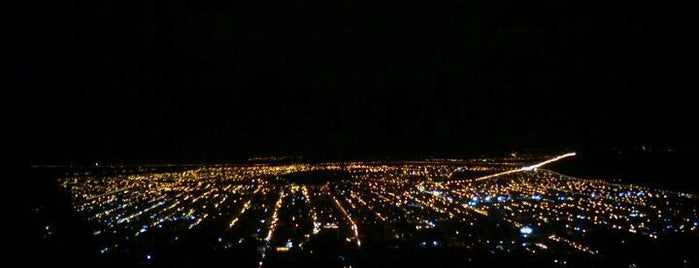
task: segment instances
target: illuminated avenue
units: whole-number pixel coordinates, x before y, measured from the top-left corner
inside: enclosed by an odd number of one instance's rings
[[[159,246],[179,243],[188,233],[204,230],[214,234],[210,246],[221,251],[245,248],[256,251],[259,266],[264,266],[289,254],[314,255],[330,240],[342,265],[351,266],[356,255],[378,245],[395,248],[451,248],[482,251],[488,254],[520,254],[540,257],[553,266],[565,266],[571,261],[603,259],[614,250],[634,240],[648,243],[676,236],[696,238],[699,234],[699,216],[695,206],[697,198],[694,194],[654,189],[636,185],[613,183],[607,180],[580,179],[543,169],[545,164],[576,155],[571,153],[555,157],[534,156],[486,159],[416,161],[412,162],[353,162],[310,164],[259,164],[199,167],[178,172],[150,172],[126,175],[98,175],[71,173],[58,182],[72,196],[74,209],[84,215],[94,228],[93,233],[102,244],[98,252],[108,256],[126,250],[139,252],[145,261],[157,260]],[[480,175],[476,177],[459,177],[469,171]],[[310,179],[294,180],[307,175]],[[324,176],[336,178],[324,180]]]

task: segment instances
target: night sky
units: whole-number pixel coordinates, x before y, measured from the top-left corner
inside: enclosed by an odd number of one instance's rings
[[[303,155],[355,157],[436,154],[460,155],[510,149],[603,146],[644,143],[696,149],[696,114],[697,23],[685,1],[668,0],[614,1],[535,0],[525,1],[454,0],[450,1],[330,1],[298,0],[279,2],[265,1],[133,1],[22,1],[5,8],[5,37],[11,53],[5,56],[11,91],[2,108],[16,137],[8,142],[18,155],[35,163],[205,161],[225,161],[263,155]]]

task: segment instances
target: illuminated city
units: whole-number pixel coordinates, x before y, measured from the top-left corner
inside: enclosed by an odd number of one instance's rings
[[[631,244],[663,245],[664,241],[696,243],[699,233],[698,196],[692,193],[663,190],[599,179],[581,179],[546,169],[548,164],[576,157],[574,152],[557,156],[515,156],[503,158],[439,159],[420,161],[384,161],[280,164],[268,163],[190,167],[174,171],[143,169],[139,172],[114,166],[112,173],[68,172],[57,182],[72,199],[72,207],[90,223],[92,233],[100,244],[96,251],[104,257],[134,255],[146,264],[158,262],[164,248],[181,244],[198,236],[210,250],[222,253],[246,250],[254,255],[254,266],[282,266],[292,260],[331,258],[331,265],[348,267],[354,265],[377,266],[366,261],[373,252],[422,252],[447,251],[462,263],[480,266],[489,258],[515,256],[522,260],[535,259],[535,263],[555,267],[582,264],[613,263],[636,268],[638,256],[624,256],[620,250]],[[678,254],[677,265],[687,265],[694,256]]]

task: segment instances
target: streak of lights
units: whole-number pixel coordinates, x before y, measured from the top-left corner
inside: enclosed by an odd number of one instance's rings
[[[354,234],[355,239],[356,241],[357,247],[361,247],[361,242],[359,238],[359,231],[357,226],[345,209],[335,197],[333,194],[332,198],[337,206],[345,217],[349,223]]]
[[[228,228],[231,229],[238,221],[241,215],[242,215],[249,209],[252,202],[252,197],[253,197],[259,192],[262,187],[258,186],[256,190],[250,196],[250,197],[242,207],[242,208],[238,213],[231,221],[228,225]]]

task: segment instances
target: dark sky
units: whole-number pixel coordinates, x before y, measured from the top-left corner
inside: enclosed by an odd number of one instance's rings
[[[539,0],[529,1],[456,0],[444,1],[320,1],[312,0],[274,1],[144,1],[22,1],[5,9],[6,35],[11,51],[4,61],[10,68],[10,104],[2,107],[18,137],[9,145],[34,162],[117,161],[180,161],[223,160],[273,154],[369,156],[414,153],[460,154],[515,148],[647,143],[696,148],[696,112],[697,24],[683,0],[606,1]]]

